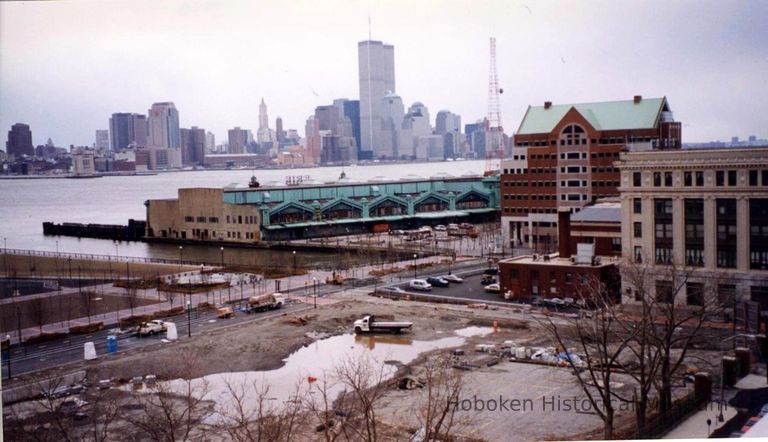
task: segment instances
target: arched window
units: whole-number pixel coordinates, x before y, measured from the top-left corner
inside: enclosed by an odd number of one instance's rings
[[[573,124],[566,127],[561,133],[559,142],[560,146],[587,145],[587,136],[584,130],[580,125]]]

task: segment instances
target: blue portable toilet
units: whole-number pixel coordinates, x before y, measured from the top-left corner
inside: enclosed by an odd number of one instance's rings
[[[108,335],[106,341],[106,352],[108,353],[112,353],[117,352],[118,348],[118,344],[117,337],[113,335]]]

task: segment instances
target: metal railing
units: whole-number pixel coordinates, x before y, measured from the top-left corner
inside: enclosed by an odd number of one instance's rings
[[[110,255],[48,251],[44,251],[21,249],[8,249],[2,249],[4,254],[22,256],[28,256],[47,257],[63,259],[77,259],[122,262],[149,263],[172,264],[176,265],[183,264],[199,265],[199,263],[185,260],[159,258],[137,257]]]

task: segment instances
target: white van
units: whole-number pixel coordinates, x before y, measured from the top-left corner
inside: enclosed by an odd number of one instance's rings
[[[409,284],[409,288],[416,290],[429,291],[431,291],[432,286],[426,280],[422,279],[412,279]]]

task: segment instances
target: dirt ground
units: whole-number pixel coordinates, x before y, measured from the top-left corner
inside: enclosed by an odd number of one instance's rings
[[[282,366],[286,357],[302,347],[310,345],[318,336],[332,336],[351,332],[353,321],[367,314],[414,322],[414,329],[405,339],[429,341],[456,335],[454,331],[474,326],[481,327],[486,335],[470,334],[462,345],[465,352],[464,360],[475,363],[489,357],[474,350],[477,344],[500,344],[512,340],[516,346],[547,347],[553,344],[535,321],[505,311],[476,311],[458,306],[439,306],[391,301],[368,297],[351,298],[318,308],[213,330],[192,340],[162,343],[128,351],[97,360],[67,366],[67,372],[84,369],[92,383],[108,378],[125,381],[135,376],[157,375],[158,380],[198,378],[215,373],[271,370]],[[502,398],[530,402],[531,409],[512,411],[467,411],[459,414],[469,419],[473,428],[468,436],[475,440],[513,440],[593,439],[602,437],[602,420],[590,410],[564,409],[566,402],[577,399],[583,405],[584,395],[569,369],[515,362],[502,358],[498,364],[463,372],[464,386],[460,399],[483,400]],[[399,368],[383,399],[381,411],[377,412],[383,424],[400,432],[419,427],[412,410],[424,393],[420,390],[399,390],[393,385],[405,375],[418,376],[427,358],[447,354],[450,350],[444,349],[425,353],[409,364]],[[634,411],[630,409],[617,413],[617,426],[629,425]],[[616,376],[617,390],[631,388],[631,380]],[[54,369],[45,374],[61,373],[61,369]],[[495,322],[498,331],[488,332]],[[684,394],[682,387],[675,395]]]
[[[125,277],[129,271],[132,277],[143,275],[149,276],[176,273],[180,271],[194,271],[200,268],[196,266],[182,266],[171,264],[146,263],[105,261],[84,259],[31,256],[13,255],[3,255],[0,265],[0,273],[5,276],[59,276],[64,277],[70,275],[70,270],[73,278],[82,277],[95,277],[100,278],[106,275]]]

